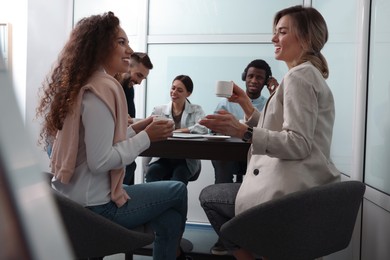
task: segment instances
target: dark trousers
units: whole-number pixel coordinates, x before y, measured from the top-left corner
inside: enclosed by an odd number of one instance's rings
[[[159,160],[150,164],[147,172],[145,178],[147,182],[159,181],[164,180],[172,180],[181,181],[187,186],[189,179],[193,176],[188,168],[187,163],[185,159],[174,159],[160,158]]]
[[[134,183],[134,176],[136,168],[136,163],[134,162],[129,165],[126,166],[125,175],[123,182],[123,184],[129,185],[133,185]]]
[[[220,235],[220,230],[222,225],[231,219],[235,216],[235,204],[236,196],[241,185],[241,183],[222,183],[220,184],[216,184],[205,187],[201,192],[199,197],[200,203],[205,212],[208,219],[210,223],[218,235]],[[227,249],[233,249],[238,248],[234,244],[227,241],[220,237],[221,240]]]
[[[246,162],[228,161],[216,160],[212,160],[212,164],[214,168],[215,174],[215,184],[220,183],[233,183],[234,175],[236,175],[236,182],[241,184],[243,175],[246,173],[247,164]]]

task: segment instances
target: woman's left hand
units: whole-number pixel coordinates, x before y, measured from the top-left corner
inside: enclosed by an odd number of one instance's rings
[[[143,130],[153,121],[153,117],[151,116],[148,117],[140,120],[130,125],[135,132],[138,133]]]
[[[233,136],[241,138],[243,137],[243,133],[247,130],[247,126],[241,123],[230,113],[224,110],[219,110],[214,114],[208,115],[204,118],[199,121],[199,124],[203,125],[208,128],[217,133],[225,135]]]

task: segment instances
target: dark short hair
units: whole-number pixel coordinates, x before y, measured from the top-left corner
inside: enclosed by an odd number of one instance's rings
[[[246,67],[242,75],[242,80],[245,81],[247,73],[249,68],[254,67],[258,69],[261,69],[265,71],[266,73],[266,79],[268,79],[271,75],[272,77],[272,72],[270,67],[267,62],[261,59],[257,59],[252,61],[251,61]]]
[[[139,52],[135,52],[131,54],[131,59],[132,59],[139,63],[143,64],[146,68],[151,69],[153,68],[153,65],[147,53]]]
[[[191,93],[193,92],[193,82],[191,78],[189,76],[185,75],[180,75],[176,76],[172,82],[174,82],[176,80],[180,80],[184,85],[187,91]]]

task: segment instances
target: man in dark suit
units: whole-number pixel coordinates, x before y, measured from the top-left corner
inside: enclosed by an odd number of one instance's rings
[[[129,68],[129,72],[122,75],[120,81],[125,93],[128,107],[129,120],[129,124],[131,124],[136,115],[136,111],[134,101],[134,90],[133,86],[141,83],[148,75],[153,66],[149,57],[146,53],[139,52],[135,52],[131,55]],[[134,184],[134,174],[136,167],[136,163],[134,162],[126,166],[125,177],[123,183],[129,185]]]

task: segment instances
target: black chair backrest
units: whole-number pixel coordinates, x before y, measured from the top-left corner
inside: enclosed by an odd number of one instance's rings
[[[365,185],[358,181],[347,181],[323,185],[303,191],[296,192],[254,207],[236,216],[231,220],[223,225],[221,229],[221,235],[234,243],[255,253],[260,256],[264,256],[270,259],[295,259],[299,260],[312,259],[330,254],[346,248],[350,242],[359,208],[365,191]]]
[[[56,201],[71,243],[77,258],[101,257],[119,253],[131,252],[146,245],[151,244],[154,239],[154,235],[150,233],[142,233],[127,229],[85,208],[73,201],[53,191],[54,197]]]

